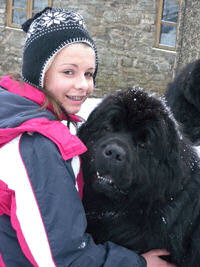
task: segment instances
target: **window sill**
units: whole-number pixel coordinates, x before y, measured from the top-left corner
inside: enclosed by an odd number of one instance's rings
[[[152,47],[152,51],[153,50],[169,53],[174,54],[176,54],[176,51],[171,50],[167,49],[163,49],[154,47]]]
[[[19,28],[16,28],[3,25],[0,25],[0,28],[4,28],[5,29],[18,31],[22,32],[23,30]]]

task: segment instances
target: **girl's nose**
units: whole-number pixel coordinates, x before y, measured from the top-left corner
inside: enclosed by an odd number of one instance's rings
[[[89,85],[87,78],[84,76],[81,76],[77,77],[77,78],[75,82],[75,88],[78,89],[87,90]]]

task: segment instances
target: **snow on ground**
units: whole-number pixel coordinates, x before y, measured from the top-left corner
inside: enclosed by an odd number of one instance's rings
[[[199,157],[200,157],[200,146],[195,146],[196,151]]]
[[[82,105],[80,112],[76,114],[78,115],[84,119],[86,120],[89,115],[91,112],[102,100],[101,98],[88,98]]]
[[[87,100],[82,104],[81,109],[76,115],[77,115],[84,119],[83,122],[87,119],[89,115],[92,111],[102,100],[101,98],[87,98],[89,99],[85,99]],[[70,124],[70,132],[75,135],[76,135],[77,131],[77,128],[72,124]],[[66,122],[67,121],[63,122],[66,126]],[[78,124],[78,126],[79,128],[81,124]]]

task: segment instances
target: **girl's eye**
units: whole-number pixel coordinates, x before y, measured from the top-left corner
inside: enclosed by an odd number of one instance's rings
[[[90,77],[94,78],[92,77],[95,75],[91,72],[87,72],[86,71],[85,76]]]
[[[70,70],[68,70],[63,72],[67,75],[72,75],[74,73]]]

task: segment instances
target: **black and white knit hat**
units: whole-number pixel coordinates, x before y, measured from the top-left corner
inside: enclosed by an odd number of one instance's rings
[[[27,36],[25,42],[23,53],[22,78],[25,82],[38,88],[43,88],[44,84],[44,77],[47,67],[53,58],[61,49],[70,44],[75,43],[85,43],[94,49],[95,53],[95,64],[94,83],[96,75],[98,66],[97,50],[94,43],[88,32],[84,22],[83,17],[79,14],[75,12],[57,8],[50,8],[48,7],[39,13],[38,13],[32,18],[28,20],[22,25],[22,29],[27,32]]]

